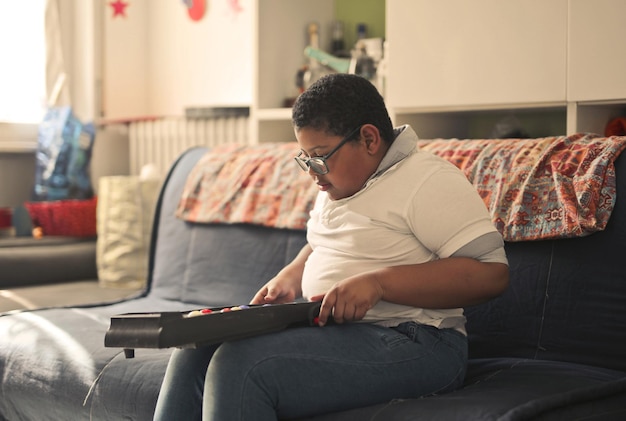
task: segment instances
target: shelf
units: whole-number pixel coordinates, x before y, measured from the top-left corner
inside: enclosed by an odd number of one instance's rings
[[[346,26],[344,30],[347,49],[353,43],[356,36],[356,24],[362,22],[368,23],[368,36],[383,38],[385,33],[385,0],[258,0],[254,1],[253,28],[255,39],[253,47],[253,91],[251,111],[250,138],[252,144],[267,142],[286,142],[295,140],[291,120],[291,109],[282,106],[299,94],[295,81],[297,72],[309,61],[303,52],[308,43],[307,26],[313,22],[319,24],[319,34],[320,48],[329,52],[331,45],[332,24],[335,19],[343,21]]]
[[[566,104],[556,103],[545,103],[543,104],[515,104],[504,106],[478,106],[466,108],[445,107],[403,108],[393,112],[394,125],[409,124],[415,129],[419,137],[423,139],[440,138],[485,138],[492,137],[496,125],[512,118],[516,121],[527,135],[533,137],[554,136],[566,134],[567,109]]]
[[[255,60],[254,75],[256,79],[254,85],[255,94],[254,103],[258,109],[273,109],[281,106],[286,98],[294,97],[297,92],[295,77],[297,72],[306,62],[304,51],[307,44],[306,27],[311,22],[319,22],[322,31],[326,31],[334,15],[334,2],[330,0],[312,2],[308,0],[258,0],[258,8],[256,18],[257,43],[255,47],[257,56]],[[323,46],[329,41],[322,38]]]
[[[591,133],[604,134],[607,123],[612,119],[616,117],[626,117],[626,99],[622,100],[594,101],[588,101],[571,103],[568,108],[568,133],[585,132]]]

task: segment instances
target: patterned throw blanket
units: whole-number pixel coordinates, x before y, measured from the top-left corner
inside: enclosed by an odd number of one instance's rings
[[[507,241],[519,241],[584,236],[604,229],[610,217],[616,198],[616,186],[614,160],[626,146],[626,137],[612,137],[606,138],[590,134],[578,134],[566,137],[550,137],[534,139],[470,140],[446,140],[418,141],[418,146],[448,160],[464,171],[483,199],[489,210],[495,225]]]
[[[247,223],[280,228],[304,229],[318,192],[317,187],[308,174],[300,169],[293,159],[301,150],[296,142],[288,143],[271,143],[252,146],[228,145],[214,148],[205,154],[194,167],[188,177],[177,211],[177,216],[187,221],[202,223]]]
[[[419,140],[418,146],[450,161],[463,171],[482,197],[489,210],[495,225],[507,241],[519,241],[584,236],[605,228],[616,200],[616,185],[614,160],[626,146],[626,137],[601,137],[589,134],[578,134],[573,136],[530,139],[465,140]],[[224,146],[213,148],[198,162],[189,175],[176,215],[189,222],[208,223],[247,223],[281,228],[304,229],[318,191],[308,174],[300,170],[292,158],[300,151],[296,142],[263,144],[255,146]]]

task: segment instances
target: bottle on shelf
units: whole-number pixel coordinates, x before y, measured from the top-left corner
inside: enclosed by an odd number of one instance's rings
[[[371,81],[375,80],[376,74],[376,65],[374,59],[367,53],[365,41],[359,40],[352,51],[352,57],[350,65],[349,72],[363,77]]]
[[[367,24],[363,23],[358,23],[357,26],[357,42],[360,40],[367,38]]]
[[[302,76],[302,89],[306,89],[313,83],[323,76],[332,72],[319,61],[314,58],[310,57],[306,66],[307,67]],[[308,46],[313,50],[320,50],[319,31],[319,24],[315,22],[307,24]]]
[[[332,33],[331,54],[336,57],[345,58],[350,58],[350,53],[345,49],[344,32],[344,23],[339,20],[335,20],[332,24]]]

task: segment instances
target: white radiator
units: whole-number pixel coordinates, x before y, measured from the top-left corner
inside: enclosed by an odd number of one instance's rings
[[[133,122],[129,126],[130,171],[131,175],[138,175],[145,164],[154,164],[161,175],[165,175],[173,163],[181,153],[194,146],[215,146],[228,143],[249,144],[248,132],[249,116],[223,116],[225,117],[197,118],[174,117],[148,121]]]

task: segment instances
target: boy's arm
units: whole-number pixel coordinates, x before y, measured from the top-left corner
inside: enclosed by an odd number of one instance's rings
[[[336,322],[360,320],[364,317],[366,312],[381,300],[415,307],[436,309],[449,308],[457,308],[480,303],[501,294],[508,286],[509,273],[507,264],[482,262],[469,257],[451,257],[426,263],[383,268],[350,277],[337,283],[324,295],[310,298],[314,301],[323,298],[319,321],[324,324],[330,314]]]

